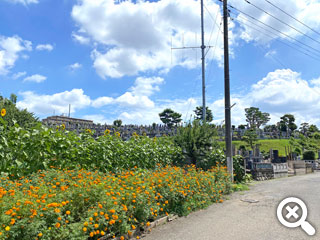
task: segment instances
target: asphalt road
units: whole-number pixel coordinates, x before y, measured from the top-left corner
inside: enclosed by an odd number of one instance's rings
[[[255,183],[250,186],[250,191],[238,192],[228,196],[230,199],[222,203],[212,205],[207,209],[198,211],[191,214],[186,217],[182,217],[158,227],[153,230],[142,239],[147,240],[210,240],[214,239],[221,240],[284,240],[296,239],[298,240],[311,239],[320,239],[320,172],[311,174],[279,179],[272,180]],[[301,227],[293,228],[288,228],[282,225],[278,220],[276,214],[277,206],[283,199],[289,197],[297,197],[301,199],[306,203],[308,210],[307,220],[316,230],[315,236],[308,236]],[[256,203],[251,203],[240,201],[244,199],[250,199],[260,201]]]

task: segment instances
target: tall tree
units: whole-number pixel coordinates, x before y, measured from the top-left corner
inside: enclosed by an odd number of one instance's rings
[[[280,119],[281,119],[280,122],[280,127],[281,131],[286,131],[288,137],[289,128],[291,131],[295,131],[293,130],[297,129],[297,125],[293,122],[295,122],[295,117],[291,114],[287,114],[283,115]]]
[[[15,104],[16,104],[17,100],[17,96],[16,95],[12,93],[10,96],[10,101]]]
[[[35,123],[38,122],[38,118],[34,116],[34,114],[27,111],[26,109],[22,110],[18,109],[15,104],[13,100],[17,100],[15,98],[11,99],[11,97],[10,96],[10,100],[1,96],[0,97],[0,110],[3,109],[7,110],[6,111],[6,115],[3,117],[5,121],[7,121],[9,126],[13,126],[15,121],[16,122],[22,127],[24,127]],[[16,96],[12,93],[11,96],[13,95]]]
[[[164,112],[159,113],[160,120],[169,127],[173,127],[171,126],[176,125],[182,121],[181,116],[183,116],[179,113],[173,111],[172,109],[168,108],[163,111]]]
[[[308,131],[310,126],[308,125],[310,124],[305,122],[300,124],[300,129],[299,127],[300,132],[304,135],[306,135]]]
[[[194,111],[195,115],[195,119],[198,120],[202,120],[202,114],[203,108],[202,106],[198,106]],[[213,115],[211,110],[207,107],[206,108],[206,122],[208,123],[212,122],[213,118]]]
[[[242,140],[248,144],[251,147],[252,151],[254,146],[258,141],[258,137],[256,131],[256,129],[254,128],[252,128],[250,129],[245,132],[243,138],[242,136]]]
[[[249,107],[251,108],[246,108],[245,111],[246,121],[248,122],[249,126],[250,129],[259,128],[260,128],[261,125],[265,125],[270,119],[270,114],[265,112],[264,113],[259,110],[259,108],[253,107]]]
[[[113,125],[117,127],[120,127],[122,124],[122,120],[118,119],[116,120],[114,120]]]

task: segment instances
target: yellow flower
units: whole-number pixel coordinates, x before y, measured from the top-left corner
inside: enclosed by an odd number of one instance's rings
[[[99,224],[94,224],[94,227],[97,228],[99,227]]]
[[[86,129],[86,133],[87,132],[91,134],[92,133],[91,129]]]
[[[3,118],[6,114],[6,109],[3,108],[1,111],[1,115]]]
[[[10,229],[10,227],[8,226],[4,229],[7,231],[11,230]]]
[[[43,235],[44,234],[40,233],[39,232],[38,237],[42,237]]]
[[[110,134],[110,130],[108,129],[107,128],[104,132],[105,136],[106,135]]]
[[[61,126],[62,130],[65,130],[65,126],[66,128],[65,124],[62,124]]]

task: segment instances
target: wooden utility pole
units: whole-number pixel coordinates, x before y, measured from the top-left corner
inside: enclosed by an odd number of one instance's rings
[[[229,59],[228,38],[228,17],[227,0],[223,0],[223,12],[224,34],[224,69],[225,97],[225,134],[226,152],[227,164],[228,172],[229,172],[231,176],[231,180],[233,181],[233,169],[232,150],[232,146],[231,125],[231,116],[230,95],[230,86],[229,65]]]

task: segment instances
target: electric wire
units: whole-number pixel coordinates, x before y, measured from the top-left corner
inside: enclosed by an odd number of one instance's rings
[[[299,33],[318,43],[319,45],[320,43],[320,41],[317,40],[304,33],[298,29],[285,22],[277,17],[276,17],[263,9],[254,4],[247,0],[243,0],[247,3],[252,6],[268,15],[285,25],[293,29]]]
[[[317,52],[320,53],[320,51],[312,47],[311,46],[304,43],[299,40],[295,39],[297,38],[292,37],[285,33],[284,33],[281,31],[265,23],[250,15],[229,4],[228,5],[229,7],[236,10],[237,11],[250,18],[276,31],[285,36],[288,38],[289,38],[311,49],[312,49]]]
[[[283,41],[272,36],[246,23],[242,20],[232,18],[232,20],[247,26],[252,29],[256,31],[261,33],[270,38],[270,40],[274,40],[273,39],[297,51],[298,51],[303,54],[314,59],[315,60],[320,61],[320,55],[317,59],[317,55],[313,56],[303,51],[296,47],[292,46],[284,41]],[[263,28],[263,27],[256,24],[255,23],[245,19],[244,17],[245,21],[249,22],[254,25],[276,36],[278,36],[278,35],[272,32],[267,29]],[[311,54],[315,54],[307,49],[302,48],[305,49],[303,50],[310,52]],[[290,43],[293,44],[299,47],[301,46],[293,42]],[[236,14],[232,12],[230,12],[233,14]]]
[[[282,9],[274,4],[268,0],[264,0],[274,7],[277,8],[277,9],[285,14],[295,20],[301,24],[315,33],[319,35],[320,35],[320,33],[312,28],[310,27],[306,24],[296,18],[290,14],[286,12]]]

